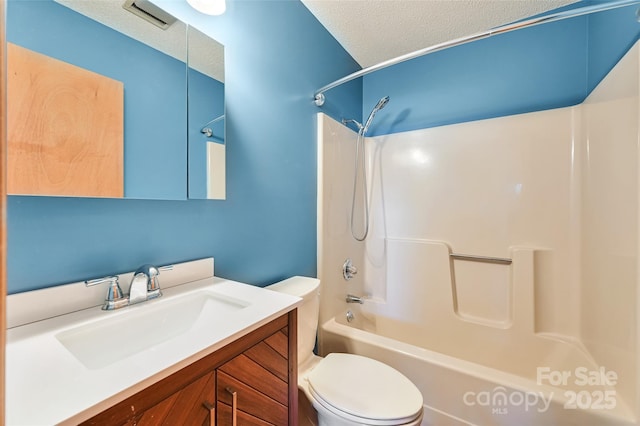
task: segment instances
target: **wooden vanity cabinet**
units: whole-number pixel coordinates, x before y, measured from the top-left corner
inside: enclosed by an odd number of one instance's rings
[[[154,384],[87,420],[83,425],[122,425],[153,426],[158,425],[177,426],[181,425],[238,426],[295,425],[297,420],[297,339],[296,335],[297,311],[293,310]]]

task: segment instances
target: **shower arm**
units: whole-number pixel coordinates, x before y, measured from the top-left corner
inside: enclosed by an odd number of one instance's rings
[[[493,28],[488,30],[434,45],[384,61],[348,75],[325,86],[316,91],[314,95],[314,104],[319,107],[323,105],[325,101],[325,92],[360,77],[393,65],[442,50],[501,34],[534,26],[604,11],[628,6],[636,4],[640,4],[640,0],[619,0],[611,2],[578,8],[529,19]]]

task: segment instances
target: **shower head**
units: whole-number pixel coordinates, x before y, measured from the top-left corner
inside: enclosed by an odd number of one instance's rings
[[[389,96],[384,96],[386,97],[381,98],[375,106],[371,112],[365,124],[362,129],[362,134],[365,135],[370,125],[371,124],[376,113],[383,108],[384,108],[389,101]]]
[[[381,98],[374,108],[374,109],[379,110],[383,108],[384,108],[389,101],[390,100],[389,96],[384,96],[386,97]]]

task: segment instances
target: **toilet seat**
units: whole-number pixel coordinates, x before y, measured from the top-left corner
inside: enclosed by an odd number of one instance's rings
[[[416,386],[398,371],[387,365],[372,359],[352,354],[332,353],[320,361],[307,376],[309,392],[320,405],[336,415],[354,422],[372,425],[400,425],[409,423],[421,416],[423,405],[423,398]]]

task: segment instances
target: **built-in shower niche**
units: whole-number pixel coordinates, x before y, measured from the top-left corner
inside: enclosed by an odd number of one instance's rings
[[[484,261],[468,260],[452,257],[453,252],[447,243],[435,241],[412,239],[391,239],[387,239],[387,287],[383,295],[372,294],[373,302],[379,301],[379,313],[390,316],[407,323],[422,324],[426,322],[436,323],[444,329],[450,327],[450,322],[464,321],[475,324],[502,329],[507,328],[512,324],[513,301],[511,264],[506,262],[492,263]],[[398,306],[402,306],[402,310],[391,309]]]
[[[511,269],[509,264],[451,258],[452,276],[451,283],[453,308],[455,313],[464,320],[498,328],[508,328],[512,321],[512,296]]]
[[[579,345],[574,345],[569,337],[563,340],[561,336],[535,332],[535,296],[536,274],[550,264],[535,265],[535,259],[548,251],[522,247],[514,247],[508,250],[509,258],[498,258],[494,261],[463,260],[456,256],[449,245],[443,242],[413,239],[389,239],[387,241],[387,285],[385,298],[374,297],[363,306],[364,313],[374,313],[378,324],[387,323],[382,329],[389,329],[389,336],[393,335],[391,324],[395,324],[396,330],[402,327],[414,330],[413,336],[408,337],[412,344],[471,360],[479,353],[486,355],[486,364],[497,368],[526,344],[527,350],[548,359],[555,346],[568,344],[574,348],[562,352],[574,352],[572,359],[576,362],[588,362],[588,353]],[[472,354],[467,350],[470,346],[477,348]],[[534,373],[536,366],[532,364],[528,368]],[[500,343],[494,346],[490,342]]]

